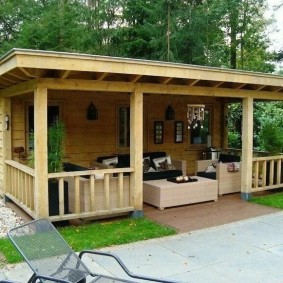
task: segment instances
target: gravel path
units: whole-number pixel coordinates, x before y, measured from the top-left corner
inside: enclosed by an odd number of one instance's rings
[[[23,219],[17,215],[14,211],[5,205],[4,201],[0,196],[0,238],[5,237],[10,229],[15,227],[19,225],[24,223]]]

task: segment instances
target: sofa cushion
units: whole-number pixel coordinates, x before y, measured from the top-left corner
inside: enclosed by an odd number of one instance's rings
[[[151,180],[156,180],[163,179],[174,178],[180,176],[184,175],[183,174],[181,170],[176,170],[176,169],[174,170],[160,171],[144,173],[143,175],[143,179],[144,181]]]
[[[197,176],[198,176],[211,179],[216,180],[216,172],[207,172],[203,171],[201,172],[197,172]]]
[[[225,154],[221,153],[219,156],[218,162],[226,163],[235,162],[240,162],[240,156]]]
[[[66,172],[83,171],[90,170],[87,168],[82,166],[67,162],[64,162],[63,165],[63,170]],[[86,175],[82,177],[89,179],[91,177],[88,175]]]
[[[114,167],[116,167],[118,163],[118,157],[111,157],[113,158],[104,159],[102,162],[102,164],[106,165],[110,165]]]

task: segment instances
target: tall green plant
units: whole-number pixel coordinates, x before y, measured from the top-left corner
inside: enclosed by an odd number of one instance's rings
[[[65,134],[65,127],[63,123],[58,120],[56,120],[48,130],[48,172],[50,173],[59,172],[63,171],[63,142]]]
[[[271,155],[276,155],[282,152],[283,146],[283,128],[281,124],[279,123],[270,119],[268,119],[264,123],[260,132],[260,143],[261,149],[268,152]]]

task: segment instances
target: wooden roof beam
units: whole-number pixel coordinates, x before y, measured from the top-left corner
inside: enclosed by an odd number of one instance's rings
[[[212,97],[235,98],[243,98],[252,97],[256,99],[263,99],[270,100],[270,92],[264,91],[249,90],[245,89],[240,90],[197,86],[179,85],[164,85],[152,83],[138,83],[138,84],[127,82],[94,81],[84,80],[78,80],[46,79],[39,79],[37,82],[47,89],[59,90],[90,91],[117,92],[132,92],[138,89],[144,93],[157,94],[184,95],[191,95]],[[281,92],[277,94],[273,93],[272,100],[278,100],[283,101],[283,96]],[[1,90],[0,94],[6,94],[5,90]]]
[[[129,82],[131,82],[135,83],[139,81],[142,77],[142,75],[130,75],[129,78]]]
[[[104,72],[104,73],[97,74],[96,78],[97,79],[95,80],[102,81],[107,77],[109,73],[108,72]]]
[[[32,78],[35,77],[37,76],[34,74],[34,69],[30,69],[21,67],[18,68],[27,76]]]
[[[66,79],[69,75],[71,72],[70,70],[66,70],[62,71],[59,71],[59,78],[64,79]]]
[[[172,77],[163,77],[165,78],[160,78],[160,83],[163,84],[167,84],[174,78]]]
[[[199,82],[201,80],[197,79],[193,80],[189,79],[188,81],[188,85],[191,86],[193,86]]]

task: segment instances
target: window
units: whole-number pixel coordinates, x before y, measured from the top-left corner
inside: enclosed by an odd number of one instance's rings
[[[120,106],[118,111],[119,111],[118,115],[119,115],[118,119],[119,121],[118,125],[119,139],[119,143],[118,147],[121,148],[130,147],[130,107],[128,106]]]
[[[117,141],[117,150],[129,150],[130,146],[130,106],[128,105],[118,105],[117,113],[118,117],[117,126],[117,136],[118,134]],[[144,107],[143,126],[143,146],[145,150],[147,147],[147,133],[146,112],[146,107]]]
[[[29,151],[33,151],[34,149],[34,106],[29,104],[27,107],[27,143],[28,147],[27,147]],[[48,127],[51,126],[54,121],[59,118],[60,111],[60,107],[57,105],[49,105],[48,108]]]
[[[189,131],[189,143],[192,145],[203,145],[207,144],[207,136],[210,134],[211,130],[211,110],[209,109],[205,109],[204,118],[203,127],[202,129],[199,121],[197,127],[193,128],[191,126],[191,129]]]

